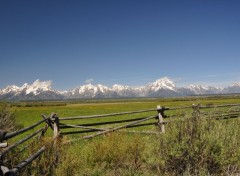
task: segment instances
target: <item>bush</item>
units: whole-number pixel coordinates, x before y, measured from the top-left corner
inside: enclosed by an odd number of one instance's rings
[[[0,129],[7,132],[14,131],[19,128],[20,128],[20,124],[19,126],[16,122],[16,118],[14,113],[10,111],[10,106],[5,104],[1,107],[0,108]]]
[[[77,143],[66,148],[66,153],[62,155],[60,164],[57,170],[57,175],[146,175],[236,175],[240,174],[240,127],[240,119],[217,120],[210,118],[201,118],[197,112],[196,114],[187,116],[182,119],[166,125],[166,133],[155,136],[151,135],[147,136],[121,134],[116,132],[109,135],[87,141]]]
[[[58,156],[61,149],[61,140],[58,140],[58,147],[59,148],[55,149],[48,142],[52,140],[52,137],[44,137],[40,138],[35,138],[15,148],[6,154],[6,156],[2,157],[4,166],[9,167],[7,168],[12,168],[17,165],[22,161],[23,161],[27,158],[35,153],[43,146],[47,146],[47,147],[43,154],[35,160],[31,164],[20,171],[20,175],[53,175],[54,170],[56,167],[58,160]],[[1,107],[0,112],[0,129],[7,132],[15,131],[21,128],[22,128],[22,126],[16,123],[16,121],[15,114],[10,111],[10,107],[9,105],[5,105]],[[27,132],[23,134],[18,136],[13,139],[8,140],[9,145],[18,141],[24,137],[26,137]],[[0,153],[3,149],[0,149]]]
[[[51,142],[52,137],[44,137],[39,140],[35,139],[31,144],[27,151],[27,156],[30,156],[37,152],[41,147],[46,146],[46,148],[44,152],[28,166],[24,169],[21,171],[21,175],[36,175],[49,176],[53,175],[55,168],[57,167],[59,154],[64,151],[61,151],[61,140],[59,139],[57,143],[57,147],[54,147],[52,143],[52,145],[49,145],[50,140]]]
[[[57,175],[95,175],[144,175],[148,174],[145,169],[145,165],[146,157],[145,151],[147,146],[144,142],[140,136],[130,136],[123,134],[114,133],[99,139],[95,139],[86,143],[82,144],[77,143],[69,147],[67,153],[61,158],[61,162],[57,170]]]
[[[160,144],[158,150],[160,162],[159,167],[165,173],[172,175],[179,175],[183,174],[192,175],[218,175],[222,174],[226,175],[231,174],[239,174],[240,164],[240,152],[239,148],[240,140],[239,120],[233,120],[219,121],[209,118],[202,118],[196,116],[196,117],[170,124],[166,134],[159,138],[159,142]]]

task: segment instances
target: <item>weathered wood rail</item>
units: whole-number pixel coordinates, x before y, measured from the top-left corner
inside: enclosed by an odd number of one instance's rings
[[[49,117],[43,116],[43,120],[40,121],[32,125],[14,132],[10,133],[0,130],[0,147],[5,149],[0,151],[0,175],[3,176],[13,176],[18,175],[20,171],[41,155],[46,149],[47,146],[53,144],[59,136],[61,134],[57,132],[59,131],[58,126],[59,125],[55,125],[57,121],[58,117],[56,117],[56,114],[53,114]],[[14,149],[20,145],[32,139],[38,135],[38,140],[40,140],[44,135],[47,131],[50,126],[53,130],[54,132],[53,139],[43,146],[37,151],[26,159],[21,162],[17,165],[12,168],[10,168],[6,167],[4,163],[8,160],[6,160],[6,155]],[[45,125],[39,129],[23,137],[23,138],[9,146],[7,142],[3,142],[5,141],[21,135],[21,137],[27,132],[34,129],[39,126],[43,124],[44,124],[45,121]],[[30,145],[26,145],[22,150],[23,151],[27,149]]]
[[[81,133],[85,134],[95,132],[97,133],[93,134],[82,136],[78,139],[74,139],[73,141],[84,139],[90,139],[95,137],[101,135],[115,131],[124,132],[135,133],[150,134],[154,134],[165,133],[165,125],[169,123],[174,122],[174,118],[182,115],[174,115],[168,116],[164,113],[167,111],[185,110],[189,109],[193,109],[193,114],[197,115],[206,116],[210,113],[206,112],[200,112],[201,110],[213,108],[216,109],[221,108],[225,108],[240,107],[240,104],[235,104],[213,105],[203,106],[199,104],[197,105],[194,104],[190,106],[174,107],[171,108],[158,106],[154,109],[149,109],[136,111],[116,113],[96,115],[87,116],[83,116],[69,117],[59,118],[60,123],[59,124],[59,129],[61,129],[61,135],[81,134]],[[156,115],[147,117],[142,117],[132,118],[120,120],[114,120],[114,118],[110,121],[90,123],[84,123],[74,124],[64,123],[64,121],[80,121],[85,119],[102,118],[119,116],[145,113],[147,112],[156,112]],[[210,116],[218,120],[230,118],[236,118],[240,116],[240,110],[235,111],[223,112],[219,111]],[[158,132],[154,131],[136,131],[122,130],[125,129],[134,128],[138,127],[147,126],[151,126],[153,125],[158,126],[159,129]],[[72,129],[70,128],[81,129],[77,131],[74,130],[66,131],[63,129]],[[105,125],[109,125],[112,124],[120,124],[122,125],[110,127]],[[142,123],[154,119],[156,120],[154,122]],[[173,120],[163,120],[169,118]]]
[[[56,141],[60,135],[81,134],[79,138],[72,140],[66,143],[73,142],[82,139],[89,139],[115,131],[132,133],[153,134],[159,134],[164,133],[168,130],[164,126],[169,123],[174,122],[174,118],[181,116],[180,114],[168,116],[164,113],[167,111],[171,111],[182,110],[186,111],[192,109],[192,114],[200,116],[207,116],[209,112],[202,112],[202,110],[207,109],[214,108],[216,109],[221,108],[225,108],[240,107],[240,104],[231,104],[215,105],[203,106],[199,104],[194,106],[194,104],[190,106],[175,107],[171,108],[157,106],[157,108],[127,112],[114,113],[97,115],[85,116],[67,117],[61,118],[57,117],[57,115],[53,113],[48,117],[42,114],[43,119],[36,123],[30,126],[11,133],[0,130],[0,148],[4,148],[0,152],[0,176],[12,176],[19,175],[20,171],[45,152],[46,148],[50,145],[56,146]],[[5,164],[7,154],[14,149],[20,145],[38,136],[39,141],[42,138],[49,128],[50,127],[53,132],[53,136],[51,140],[47,143],[40,147],[40,149],[23,161],[18,164],[12,168],[8,168]],[[151,112],[155,112],[155,115],[144,117],[133,117],[126,119],[114,119],[114,118],[110,121],[106,121],[86,123],[81,123],[81,120],[92,119],[97,119],[109,117],[117,117],[125,115],[139,114],[144,113],[149,113]],[[240,109],[236,109],[234,110],[228,110],[216,111],[211,117],[217,120],[232,118],[236,118],[240,117]],[[152,126],[154,125],[159,129],[156,131],[136,131],[126,130],[128,129],[145,126]],[[7,140],[20,136],[23,138],[8,146]],[[31,134],[28,134],[23,137],[22,136],[30,130],[34,130]],[[72,122],[75,121],[79,121],[74,124],[66,123],[68,124],[63,123],[66,121]],[[30,145],[26,145],[22,150],[23,151],[27,149]],[[74,128],[81,129],[80,131],[70,130]],[[44,125],[40,128],[35,130],[34,129],[40,125]],[[120,124],[117,126],[112,126],[110,127],[105,125],[115,125]],[[71,131],[65,131],[66,128]]]

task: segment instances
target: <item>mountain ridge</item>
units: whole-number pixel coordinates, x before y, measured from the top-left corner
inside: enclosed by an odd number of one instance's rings
[[[214,94],[221,94],[240,93],[240,83],[234,83],[230,86],[224,88],[211,86],[195,85],[191,85],[184,87],[177,87],[172,80],[167,77],[162,77],[164,78],[159,79],[154,82],[150,83],[140,87],[133,87],[125,85],[115,84],[111,87],[106,86],[101,84],[94,85],[90,83],[80,86],[70,90],[64,91],[53,90],[51,86],[53,82],[49,81],[41,81],[38,79],[31,84],[26,83],[19,87],[15,85],[10,85],[3,89],[0,89],[0,99],[5,100],[45,100],[68,99],[74,99],[97,98],[117,98],[140,97],[175,97],[195,95]]]

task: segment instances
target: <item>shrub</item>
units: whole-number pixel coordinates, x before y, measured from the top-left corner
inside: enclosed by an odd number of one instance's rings
[[[7,132],[14,131],[22,126],[20,126],[20,125],[16,123],[16,118],[14,113],[10,111],[10,106],[5,104],[1,107],[0,108],[0,129]]]
[[[163,172],[172,175],[180,175],[186,173],[189,175],[207,175],[234,174],[239,173],[240,165],[240,154],[239,145],[240,137],[238,134],[240,133],[239,126],[240,125],[239,120],[216,121],[216,119],[196,117],[188,118],[184,121],[180,121],[175,123],[169,124],[167,133],[159,138],[159,146],[158,150],[160,162],[159,166]]]
[[[5,156],[1,158],[4,162],[3,161],[4,166],[9,167],[7,168],[12,168],[17,165],[22,161],[23,161],[27,158],[35,153],[43,146],[47,146],[47,147],[43,154],[31,163],[31,164],[20,171],[20,175],[53,175],[53,172],[57,164],[58,160],[58,156],[61,149],[61,140],[58,140],[58,147],[59,148],[55,149],[48,142],[52,140],[52,137],[45,137],[39,138],[39,137],[31,140],[15,148],[9,152]],[[9,105],[5,105],[1,107],[0,112],[0,129],[7,132],[15,131],[21,128],[22,128],[22,126],[16,123],[16,121],[15,114],[10,111],[10,107]],[[10,139],[8,142],[10,145],[18,141],[24,137],[26,137],[26,133],[20,135],[15,137],[14,139]],[[3,149],[0,149],[0,153]]]
[[[87,143],[81,144],[77,143],[69,147],[68,151],[61,160],[60,166],[57,170],[57,175],[114,175],[146,175],[145,171],[145,166],[146,156],[144,151],[146,150],[146,145],[140,136],[130,136],[123,134],[114,133],[107,136],[97,139],[91,141],[87,141]]]
[[[60,165],[57,170],[57,175],[145,175],[236,175],[240,174],[240,127],[240,119],[216,120],[210,117],[204,118],[197,113],[183,117],[184,119],[180,119],[166,125],[166,133],[157,136],[129,135],[122,133],[114,133],[87,141],[83,141],[67,147],[66,153],[62,155]]]

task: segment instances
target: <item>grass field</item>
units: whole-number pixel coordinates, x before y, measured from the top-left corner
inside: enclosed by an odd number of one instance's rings
[[[216,175],[239,174],[240,164],[240,158],[239,143],[240,139],[239,120],[237,119],[220,121],[204,120],[199,120],[191,121],[191,119],[184,122],[180,121],[172,124],[166,125],[166,134],[162,135],[135,135],[123,133],[115,133],[111,135],[103,136],[90,140],[82,140],[62,147],[60,160],[54,175],[210,175]],[[115,99],[93,100],[61,102],[18,102],[12,103],[11,111],[15,113],[17,122],[25,127],[41,120],[41,114],[45,114],[48,116],[53,112],[57,113],[59,117],[67,117],[113,113],[156,108],[159,105],[168,107],[189,106],[193,104],[211,105],[240,103],[240,98],[237,96],[224,96],[222,97],[194,97],[182,98],[160,99]],[[139,117],[147,117],[151,115],[156,115],[157,112],[150,112],[141,114],[131,115],[127,115],[116,117],[108,117],[100,119],[92,119],[77,121],[67,121],[66,123],[74,124],[105,121],[116,119],[125,119]],[[69,135],[64,137],[64,141],[79,137],[79,135]],[[136,130],[157,130],[157,127],[144,127]],[[183,113],[180,109],[179,111],[170,111],[165,114],[169,115]],[[193,111],[190,108],[188,115]]]
[[[56,102],[56,104],[53,102],[24,102],[12,103],[12,111],[16,113],[17,121],[25,126],[29,125],[42,119],[40,114],[45,114],[48,116],[53,112],[58,114],[59,117],[66,117],[75,116],[90,115],[110,113],[120,112],[125,111],[129,111],[155,108],[159,105],[169,107],[190,106],[194,103],[195,104],[209,105],[207,104],[219,104],[240,103],[240,97],[226,96],[222,97],[199,97],[179,98],[159,99],[155,98],[151,99],[114,99],[92,100],[79,101],[67,102]]]

